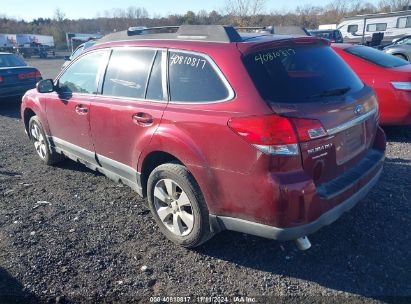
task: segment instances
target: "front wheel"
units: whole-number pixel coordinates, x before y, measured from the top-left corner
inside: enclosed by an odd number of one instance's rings
[[[190,248],[198,246],[213,236],[210,230],[208,209],[200,189],[191,173],[183,165],[172,163],[160,165],[149,176],[147,188],[149,206],[154,218],[162,233],[169,239],[175,243],[184,247]]]
[[[52,165],[61,161],[64,157],[51,149],[45,134],[41,123],[37,116],[33,116],[29,122],[29,134],[30,138],[34,145],[35,151],[36,149],[37,154],[44,163],[48,165]]]

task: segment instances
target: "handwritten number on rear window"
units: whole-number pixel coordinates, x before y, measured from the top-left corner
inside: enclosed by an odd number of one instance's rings
[[[190,56],[184,55],[173,54],[171,58],[170,57],[171,63],[171,65],[185,65],[190,66],[194,68],[198,68],[203,69],[205,68],[207,62],[205,59],[201,59],[197,57]]]
[[[291,48],[287,49],[280,49],[265,53],[260,53],[256,54],[254,58],[256,62],[260,62],[262,64],[273,61],[273,60],[278,59],[282,59],[286,57],[292,56],[296,54],[295,50]]]

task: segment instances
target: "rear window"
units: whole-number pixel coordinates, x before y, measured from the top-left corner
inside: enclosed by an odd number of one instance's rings
[[[386,54],[379,50],[370,47],[360,46],[354,46],[345,49],[345,51],[351,54],[383,67],[389,68],[403,66],[409,64],[406,60],[387,54]]]
[[[349,92],[354,92],[363,88],[363,83],[342,59],[328,46],[317,46],[286,47],[282,48],[269,49],[246,56],[244,60],[249,73],[262,97],[266,100],[274,102],[287,103],[300,103],[311,102],[320,97],[325,97],[345,94]]]
[[[3,54],[5,55],[0,55],[0,67],[13,67],[26,66],[26,64],[23,60],[16,56],[11,54]]]
[[[217,70],[210,60],[203,55],[189,52],[177,51],[170,51],[169,58],[169,73],[170,95],[171,101],[195,103],[220,101],[230,99],[230,93],[223,77]]]

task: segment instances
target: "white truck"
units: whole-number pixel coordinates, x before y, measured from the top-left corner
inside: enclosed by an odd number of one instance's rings
[[[0,51],[9,52],[11,52],[13,49],[13,41],[11,40],[9,40],[9,38],[7,34],[0,34]]]
[[[318,30],[333,30],[337,29],[337,24],[321,24],[323,25],[319,25]]]
[[[337,29],[339,29],[343,36],[344,42],[359,43],[363,44],[367,41],[370,41],[374,33],[383,33],[384,35],[383,42],[390,42],[395,39],[407,34],[411,34],[411,10],[410,10],[396,12],[362,15],[344,18],[341,23],[338,24]]]
[[[16,34],[15,44],[15,48],[16,52],[20,53],[24,57],[30,57],[34,55],[37,55],[41,57],[47,57],[50,53],[54,53],[54,40],[53,36],[40,35],[34,34]]]

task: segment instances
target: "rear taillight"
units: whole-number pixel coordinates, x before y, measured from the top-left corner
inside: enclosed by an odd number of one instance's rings
[[[0,76],[0,82],[3,82],[3,76]]]
[[[229,120],[228,125],[233,131],[258,149],[267,154],[286,155],[297,155],[299,152],[298,143],[325,136],[326,132],[319,121],[308,119],[290,118],[274,115],[256,116],[233,118]]]
[[[409,91],[411,91],[411,82],[391,82],[391,83],[395,89]]]
[[[23,74],[19,74],[17,75],[18,79],[22,80],[28,78],[28,73],[21,73]]]
[[[37,71],[32,71],[25,73],[19,74],[17,75],[18,79],[22,80],[27,79],[41,78],[42,77],[40,72],[36,70]]]

